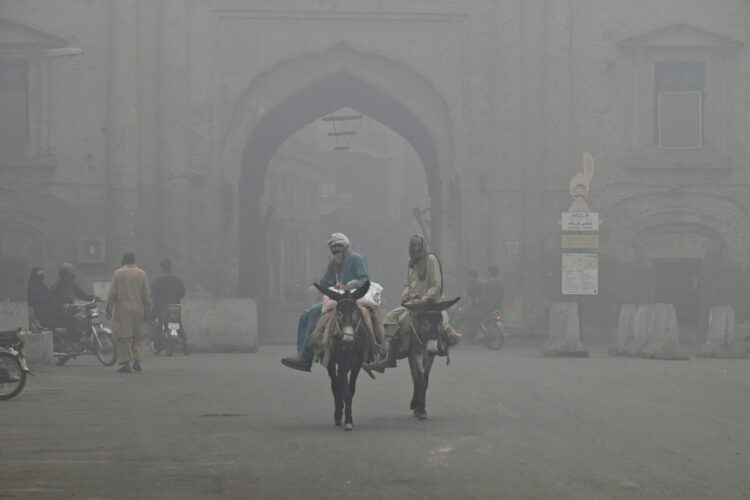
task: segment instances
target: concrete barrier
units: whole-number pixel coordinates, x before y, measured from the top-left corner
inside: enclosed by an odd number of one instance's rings
[[[638,306],[633,304],[626,304],[621,307],[618,323],[618,327],[615,342],[609,349],[609,355],[626,355],[626,347],[634,340],[635,317]]]
[[[713,306],[710,311],[708,330],[706,336],[706,340],[699,350],[697,356],[702,357],[725,358],[743,358],[747,357],[743,342],[738,342],[735,325],[735,314],[732,306]]]
[[[649,323],[651,312],[653,305],[647,304],[643,304],[637,306],[633,319],[633,334],[631,340],[625,347],[623,351],[623,355],[628,356],[640,356],[648,341]]]
[[[258,332],[256,304],[252,299],[232,298],[223,299],[184,299],[182,306],[182,318],[192,350],[199,352],[258,352]]]
[[[652,359],[675,360],[686,360],[690,358],[680,344],[677,326],[676,313],[674,306],[670,304],[657,303],[652,306],[649,317],[648,336],[648,341],[641,352],[640,356]]]
[[[589,353],[585,350],[581,339],[579,318],[578,311],[578,304],[574,302],[559,302],[551,305],[549,319],[549,336],[547,341],[542,347],[542,352],[547,356],[576,357],[588,357]]]
[[[22,331],[21,336],[25,343],[23,351],[25,357],[30,366],[47,366],[53,364],[53,337],[50,331],[33,332],[27,331]]]
[[[14,330],[20,327],[25,330],[27,329],[29,320],[28,307],[25,302],[0,302],[0,331]]]

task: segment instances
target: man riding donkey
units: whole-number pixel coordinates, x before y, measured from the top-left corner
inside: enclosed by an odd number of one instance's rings
[[[356,290],[369,280],[367,266],[365,260],[360,254],[349,250],[350,242],[348,237],[341,233],[333,233],[328,240],[328,246],[332,255],[325,273],[320,282],[320,286],[325,289],[332,287],[341,290]],[[322,301],[303,311],[298,324],[297,341],[297,356],[284,358],[280,361],[286,366],[293,369],[310,372],[313,361],[313,353],[309,345],[308,339],[320,320],[323,308]]]
[[[429,251],[425,239],[420,235],[415,235],[410,238],[409,245],[409,260],[407,276],[407,283],[402,293],[402,304],[420,300],[437,300],[442,296],[443,288],[443,281],[441,264],[437,256]],[[409,310],[402,305],[395,308],[388,313],[384,322],[385,333],[384,344],[385,357],[375,363],[367,365],[364,367],[383,374],[386,368],[396,367],[396,359],[407,337],[406,333],[411,330]],[[461,337],[449,324],[447,313],[443,311],[444,342],[445,350],[449,347],[458,343]]]

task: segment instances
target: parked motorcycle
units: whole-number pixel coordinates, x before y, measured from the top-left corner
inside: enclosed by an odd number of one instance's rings
[[[13,398],[21,392],[25,386],[27,379],[27,375],[31,374],[23,354],[24,343],[20,336],[20,327],[16,330],[4,331],[0,332],[0,400],[5,400]]]
[[[113,366],[117,361],[116,343],[111,330],[102,324],[102,312],[96,300],[82,304],[69,304],[64,306],[66,310],[78,316],[79,323],[83,325],[81,339],[77,343],[65,338],[64,332],[59,329],[53,329],[53,355],[58,366],[62,366],[69,360],[89,352],[93,353],[104,366]]]
[[[500,310],[496,309],[478,321],[471,321],[470,316],[473,312],[462,307],[457,307],[451,315],[454,325],[463,333],[464,337],[468,342],[482,345],[491,350],[498,350],[502,348],[507,338],[507,334],[504,329],[503,324],[503,318]]]
[[[153,354],[158,355],[164,350],[170,357],[177,347],[181,347],[183,354],[190,355],[189,345],[181,321],[181,304],[170,304],[161,318],[157,318],[153,325],[150,346]]]

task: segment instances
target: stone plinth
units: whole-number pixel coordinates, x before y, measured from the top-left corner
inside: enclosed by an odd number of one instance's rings
[[[182,319],[192,350],[198,352],[256,352],[258,348],[258,332],[256,304],[252,299],[230,298],[224,299],[187,299],[182,302]]]
[[[27,329],[29,320],[28,315],[28,305],[24,302],[0,302],[0,331],[13,330],[18,328]]]
[[[633,304],[626,304],[621,307],[618,323],[617,335],[615,342],[608,351],[610,355],[626,355],[626,347],[634,340],[635,318],[638,306]]]
[[[637,306],[633,319],[633,333],[630,341],[625,347],[622,354],[628,356],[640,356],[648,341],[649,321],[653,306],[648,304]]]
[[[25,343],[23,351],[25,357],[29,365],[36,366],[45,365],[51,365],[53,362],[53,334],[49,331],[34,332],[26,331],[22,331],[21,336]]]
[[[542,347],[542,352],[547,356],[578,357],[588,357],[588,353],[584,348],[581,338],[578,310],[578,304],[574,302],[559,302],[552,305],[550,310],[549,319],[549,338]]]
[[[646,344],[639,354],[643,357],[654,359],[685,360],[689,358],[687,354],[680,344],[678,333],[675,307],[671,304],[656,303],[650,309],[648,325],[648,340]]]
[[[697,355],[701,357],[728,358],[743,358],[748,357],[742,342],[738,342],[735,325],[735,315],[732,306],[713,306],[710,311],[708,330],[706,336],[706,340],[700,349]]]

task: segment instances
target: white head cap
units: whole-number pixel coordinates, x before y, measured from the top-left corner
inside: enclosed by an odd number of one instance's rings
[[[347,236],[342,233],[332,233],[328,241],[328,246],[331,247],[337,244],[342,244],[346,247],[349,247],[350,241]]]

